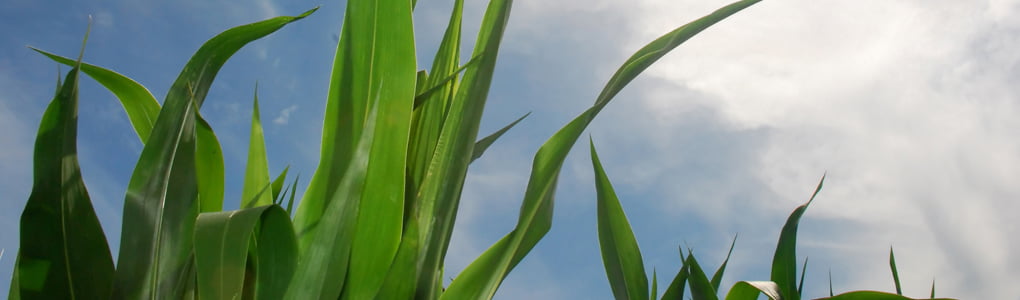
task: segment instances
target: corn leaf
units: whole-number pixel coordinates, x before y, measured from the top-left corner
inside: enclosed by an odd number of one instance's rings
[[[718,297],[715,290],[704,271],[702,269],[693,255],[693,253],[688,254],[687,262],[690,266],[689,272],[690,272],[689,284],[691,289],[692,298],[695,300],[713,300],[718,299]]]
[[[272,204],[274,197],[271,184],[264,135],[260,120],[260,113],[257,93],[258,89],[256,84],[255,91],[252,118],[250,133],[248,156],[241,201],[241,208],[248,208]]]
[[[717,270],[714,274],[711,280],[711,283],[717,294],[720,287],[723,275],[733,251],[737,237],[735,236],[732,242],[731,241],[731,246],[724,261]]]
[[[221,146],[215,134],[206,120],[202,116],[196,109],[195,113],[196,127],[196,150],[195,157],[197,185],[199,197],[199,204],[200,212],[210,212],[221,211],[223,208],[225,177],[224,160]]]
[[[900,295],[890,293],[875,291],[852,291],[831,297],[821,298],[815,300],[915,300],[911,298]],[[951,300],[951,298],[938,298],[935,300]]]
[[[21,300],[20,293],[20,282],[18,274],[16,267],[12,275],[10,288],[8,294],[8,300]],[[20,265],[19,264],[20,258],[19,260],[20,255],[17,255],[15,259],[15,266]],[[57,89],[59,92],[59,85]]]
[[[798,295],[803,296],[803,285],[805,280],[806,274],[806,270],[808,262],[808,257],[805,257],[805,260],[803,265],[802,266],[800,281],[798,285],[797,291]]]
[[[150,136],[147,140],[130,181],[125,201],[123,225],[114,290],[114,298],[182,298],[194,280],[189,280],[193,261],[191,259],[193,227],[199,212],[196,172],[196,137],[195,126],[197,113],[217,72],[229,57],[247,43],[269,34],[289,23],[301,19],[315,10],[311,10],[297,17],[279,17],[230,29],[209,40],[193,56],[170,89]]]
[[[653,274],[652,285],[649,300],[655,300],[657,295],[657,274],[655,269],[653,267]]]
[[[144,143],[150,134],[160,110],[160,106],[156,99],[144,86],[129,78],[113,71],[86,63],[81,63],[81,71],[94,79],[113,93],[120,101],[130,121],[140,140]],[[57,62],[70,66],[76,65],[74,60],[56,55],[36,48],[30,48]]]
[[[685,287],[689,274],[688,265],[681,252],[682,266],[669,285],[663,295],[661,299],[664,300],[682,300],[685,292]]]
[[[363,193],[374,135],[374,129],[378,108],[371,106],[365,131],[360,137],[355,150],[339,184],[334,188],[333,197],[323,214],[314,239],[299,257],[297,269],[283,299],[301,300],[308,299],[337,299],[346,285],[347,271],[351,258],[351,251],[359,210],[358,201],[342,201],[346,199],[359,199]]]
[[[518,223],[514,230],[492,246],[471,264],[451,283],[443,297],[449,299],[487,299],[492,297],[504,277],[534,246],[550,228],[552,216],[552,203],[557,176],[567,154],[586,127],[601,110],[628,83],[649,66],[671,50],[704,29],[761,0],[744,0],[729,5],[695,21],[680,27],[645,46],[627,60],[609,81],[592,106],[561,129],[543,145],[535,156]],[[491,1],[477,41],[483,42],[491,38],[498,41],[502,34],[511,1]],[[486,60],[495,60],[497,45],[487,44],[487,48],[476,45],[475,53],[484,50],[485,54],[477,69],[470,68],[465,72],[464,84],[459,92],[465,92],[464,85],[470,86],[473,70],[489,70],[479,73],[491,77],[491,67]],[[439,220],[452,228],[453,219],[451,215]],[[467,135],[473,137],[477,132],[477,126],[473,134]],[[445,245],[440,253],[445,254]],[[487,92],[488,83],[484,84]]]
[[[296,189],[298,181],[300,177],[300,173],[299,175],[295,177],[295,179],[289,189],[291,190],[290,196],[286,207],[286,212],[287,210],[288,215],[293,215],[293,211],[292,209],[295,197],[297,191]]]
[[[275,203],[282,203],[281,191],[284,187],[286,176],[289,170],[289,165],[271,182],[272,192],[272,198]],[[286,196],[286,190],[283,190],[283,196]]]
[[[253,272],[247,265],[249,260],[256,260],[256,294],[262,299],[279,299],[286,289],[296,264],[296,240],[288,217],[280,206],[271,205],[230,211],[201,213],[196,222],[194,235],[198,296],[203,299],[238,299],[242,297],[246,273]],[[255,259],[249,258],[249,240],[256,237]]]
[[[512,128],[517,124],[523,120],[530,115],[530,111],[514,121],[493,133],[477,141],[474,147],[472,158],[472,162],[477,159],[481,157],[484,153],[495,141]]]
[[[57,94],[48,106],[42,118],[35,143],[33,166],[33,188],[21,217],[20,230],[20,245],[10,297],[14,299],[96,299],[107,298],[111,295],[114,267],[107,241],[93,207],[81,174],[77,156],[78,81],[80,69],[77,64],[68,74]]]
[[[407,155],[416,78],[416,63],[411,8],[406,1],[350,1],[345,19],[346,26],[365,30],[366,36],[361,32],[341,38],[346,38],[356,45],[351,52],[354,58],[369,55],[364,69],[354,68],[365,73],[353,73],[353,86],[361,85],[368,88],[366,96],[352,97],[349,101],[362,102],[363,106],[376,105],[373,109],[378,113],[363,193],[360,198],[358,221],[352,245],[347,287],[343,292],[344,299],[366,299],[375,296],[382,285],[399,247],[403,228]]]
[[[892,274],[897,294],[902,296],[902,291],[900,282],[898,272],[896,265],[894,253],[892,247],[890,247],[889,262],[890,267]]]
[[[788,218],[781,232],[776,251],[772,262],[771,277],[771,281],[775,282],[778,286],[784,299],[795,300],[799,300],[800,296],[798,292],[797,283],[796,238],[798,225],[801,217],[822,187],[824,182],[825,177],[824,174],[808,202],[796,208]]]
[[[611,288],[616,299],[648,299],[648,282],[639,248],[630,225],[608,177],[599,159],[593,143],[590,140],[590,147],[592,163],[594,167],[595,183],[597,194],[597,207],[598,233],[602,256],[607,275]]]
[[[94,79],[109,90],[118,98],[141,141],[144,144],[152,130],[160,110],[159,104],[155,98],[144,86],[133,80],[120,74],[104,68],[88,64],[82,63],[82,71]],[[200,208],[202,212],[221,211],[224,192],[224,165],[221,147],[215,134],[207,122],[198,114],[197,118],[196,165],[198,172]],[[43,51],[35,48],[31,48],[59,63],[73,66],[73,60]]]
[[[725,298],[727,300],[757,300],[760,294],[765,294],[770,300],[782,300],[778,286],[775,282],[767,281],[740,281],[735,283]]]
[[[322,227],[324,211],[333,206],[332,201],[355,202],[360,219],[371,220],[356,224],[356,233],[350,250],[349,283],[344,291],[344,298],[372,298],[381,286],[398,248],[402,231],[405,193],[405,172],[412,106],[415,93],[416,67],[411,8],[406,1],[348,1],[333,68],[324,122],[320,163],[298,208],[295,220],[300,250],[309,250]],[[364,193],[358,193],[356,198],[334,196],[337,186],[346,179],[342,178],[352,157],[353,145],[363,135],[371,134],[367,131],[366,113],[371,110],[379,110],[378,123],[364,185]],[[348,207],[347,203],[339,203],[335,207]],[[380,107],[370,107],[375,103]]]

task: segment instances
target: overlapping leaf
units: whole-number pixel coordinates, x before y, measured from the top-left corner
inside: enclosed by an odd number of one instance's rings
[[[33,159],[33,188],[21,217],[20,228],[20,245],[10,297],[14,299],[98,299],[107,298],[111,295],[114,267],[107,241],[93,207],[81,174],[77,153],[78,84],[80,67],[76,62],[42,117],[35,144]]]
[[[296,240],[289,217],[283,209],[275,205],[270,205],[232,211],[214,212],[201,214],[196,221],[194,237],[198,297],[202,299],[238,299],[252,297],[259,299],[280,299],[286,290],[296,266],[297,250]],[[245,290],[246,276],[254,275],[254,296]],[[250,249],[250,241],[254,241],[255,249]],[[255,257],[249,257],[249,252],[253,253]]]
[[[114,298],[178,298],[184,295],[192,283],[188,280],[191,269],[192,234],[195,220],[200,210],[195,165],[196,134],[195,127],[197,113],[217,72],[229,57],[247,43],[262,37],[310,14],[313,10],[295,17],[279,17],[230,29],[209,40],[197,51],[168,92],[166,99],[129,182],[125,203],[120,255],[118,259]]]
[[[593,119],[623,87],[649,66],[671,50],[699,32],[725,18],[760,0],[744,0],[729,5],[695,21],[680,27],[645,46],[627,60],[609,81],[592,106],[561,129],[540,148],[533,161],[532,170],[517,226],[513,231],[491,247],[463,271],[451,284],[443,296],[449,299],[481,298],[486,299],[492,297],[505,275],[532,249],[551,226],[553,198],[557,176],[567,153],[587,126]],[[478,41],[483,41],[487,38],[502,36],[502,30],[488,30],[487,24],[506,24],[505,14],[509,11],[510,1],[491,1]],[[470,68],[463,82],[470,82],[467,78],[472,73]],[[495,54],[486,49],[486,56]],[[480,65],[480,69],[486,66],[484,60]]]

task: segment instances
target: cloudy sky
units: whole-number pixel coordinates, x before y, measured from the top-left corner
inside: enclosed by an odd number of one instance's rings
[[[723,286],[738,280],[766,280],[779,229],[790,212],[809,197],[822,173],[828,173],[826,185],[801,222],[799,257],[810,257],[805,293],[812,298],[827,295],[830,270],[836,292],[859,289],[894,290],[887,260],[890,246],[895,248],[905,294],[922,297],[935,279],[938,295],[970,299],[1006,299],[1019,294],[1020,222],[1012,216],[1020,211],[1020,138],[1020,0],[850,1],[766,0],[705,31],[647,70],[610,104],[589,130],[632,223],[649,271],[656,268],[663,288],[679,266],[678,245],[689,247],[713,270],[722,260],[734,234],[740,234]],[[343,2],[289,1],[103,1],[5,0],[0,7],[0,117],[0,233],[0,282],[8,282],[18,242],[18,220],[31,188],[31,155],[35,132],[58,75],[56,64],[24,47],[29,45],[68,56],[76,56],[89,14],[95,19],[84,59],[137,79],[161,99],[189,56],[210,36],[233,26],[322,6],[319,12],[241,50],[222,70],[202,111],[221,139],[226,157],[228,207],[236,205],[243,178],[253,88],[257,80],[272,173],[288,165],[308,179],[316,165],[328,74],[344,7]],[[728,3],[724,0],[698,1],[654,0],[516,0],[481,130],[489,133],[528,111],[533,115],[501,139],[470,171],[446,269],[452,277],[514,226],[533,154],[545,139],[590,105],[613,71],[634,51],[657,36]],[[596,232],[593,176],[586,145],[579,143],[565,164],[558,191],[553,229],[501,286],[497,299],[611,298],[600,257]],[[81,83],[79,150],[84,177],[109,239],[119,238],[123,193],[141,147],[118,101],[92,80]],[[420,0],[415,16],[420,61],[430,61],[453,2]],[[483,1],[466,1],[465,37],[474,37],[484,6]]]

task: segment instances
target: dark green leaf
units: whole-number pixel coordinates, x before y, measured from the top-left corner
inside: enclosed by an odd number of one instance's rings
[[[32,191],[21,216],[20,231],[20,245],[13,282],[10,298],[35,299],[102,299],[110,297],[113,279],[114,265],[106,239],[93,207],[80,171],[77,155],[78,80],[80,68],[76,65],[68,74],[58,92],[45,111],[38,131],[34,150]]]
[[[902,296],[902,291],[895,260],[894,252],[892,247],[890,247],[889,262],[890,267],[892,274],[897,294]]]

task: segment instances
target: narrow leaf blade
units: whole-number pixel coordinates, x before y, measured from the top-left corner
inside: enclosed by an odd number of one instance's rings
[[[603,261],[611,287],[616,299],[648,299],[648,282],[639,248],[630,225],[608,177],[599,159],[593,143],[590,142],[591,161],[594,167],[595,181],[597,196],[597,226]]]

